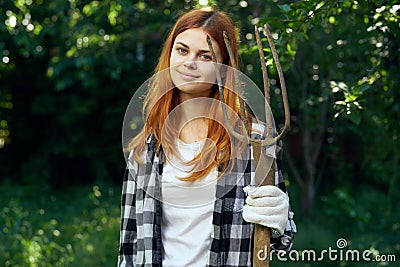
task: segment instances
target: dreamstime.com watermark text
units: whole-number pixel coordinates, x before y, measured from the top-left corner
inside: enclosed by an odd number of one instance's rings
[[[276,259],[280,261],[292,261],[313,262],[322,261],[329,260],[327,261],[356,262],[396,262],[396,255],[384,254],[383,255],[379,254],[377,250],[371,249],[362,250],[352,249],[346,249],[348,245],[347,240],[343,238],[339,238],[336,243],[336,248],[329,247],[320,251],[318,251],[311,249],[305,249],[300,251],[292,249],[288,252],[281,250],[272,250],[270,254],[270,260]],[[258,251],[257,256],[259,260],[264,261],[267,259],[266,249]]]

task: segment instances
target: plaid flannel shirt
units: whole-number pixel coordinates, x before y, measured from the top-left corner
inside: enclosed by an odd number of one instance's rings
[[[161,178],[164,161],[164,156],[162,152],[156,153],[157,144],[153,137],[147,140],[146,159],[142,164],[132,160],[128,161],[128,167],[125,172],[122,191],[122,195],[120,244],[118,260],[118,266],[139,266],[143,267],[152,266],[162,266],[161,213]],[[254,168],[252,148],[249,144],[241,155],[234,159],[233,170],[219,178],[217,184],[211,231],[211,242],[209,246],[209,252],[207,266],[211,267],[218,266],[234,267],[245,266],[252,266],[252,249],[254,224],[244,221],[242,215],[242,209],[245,202],[245,195],[243,188],[251,183],[254,176]],[[293,220],[293,212],[289,210],[287,226],[283,235],[272,229],[271,233],[271,245],[273,250],[290,250],[296,233],[296,226]],[[281,172],[276,163],[275,168],[275,185],[286,193],[286,189]],[[261,140],[261,136],[253,133],[252,137]]]

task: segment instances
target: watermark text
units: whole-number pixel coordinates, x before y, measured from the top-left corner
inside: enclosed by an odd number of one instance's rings
[[[312,249],[295,250],[293,249],[287,252],[283,250],[272,250],[269,256],[269,260],[273,260],[275,258],[280,261],[311,262],[315,262],[329,260],[327,261],[354,262],[358,262],[362,261],[367,262],[396,262],[396,255],[392,254],[378,254],[377,250],[371,249],[360,250],[356,249],[347,249],[348,244],[346,239],[342,238],[339,238],[336,243],[336,248],[329,247],[325,249],[319,251]],[[258,251],[257,256],[259,260],[263,261],[267,260],[267,247],[262,250]]]

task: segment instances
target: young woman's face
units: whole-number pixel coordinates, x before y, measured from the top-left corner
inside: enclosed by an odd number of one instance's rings
[[[196,97],[208,97],[216,80],[216,75],[211,53],[208,45],[206,39],[207,34],[200,28],[195,28],[193,29],[189,29],[177,35],[173,45],[170,58],[170,73],[172,81],[179,91],[181,100],[182,101]],[[218,62],[221,63],[222,59],[220,48],[216,42],[212,40],[213,47]]]

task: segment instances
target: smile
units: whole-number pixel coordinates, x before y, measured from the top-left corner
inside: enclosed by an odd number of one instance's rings
[[[185,80],[189,80],[188,81],[194,80],[200,77],[201,76],[190,73],[185,72],[177,70],[177,73],[181,75],[180,76]]]

